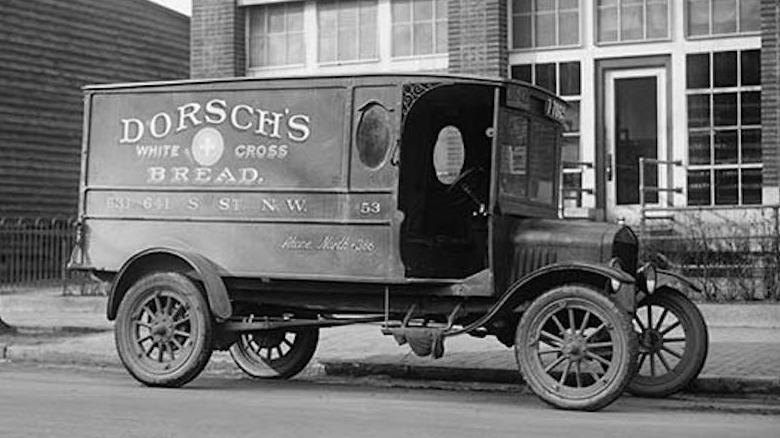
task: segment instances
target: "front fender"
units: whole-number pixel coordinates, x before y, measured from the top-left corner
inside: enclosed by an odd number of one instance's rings
[[[452,336],[468,332],[486,325],[498,315],[522,311],[524,305],[543,293],[553,288],[564,284],[581,283],[592,285],[602,290],[608,281],[612,279],[620,281],[622,285],[619,291],[614,291],[614,297],[622,309],[633,314],[635,303],[635,279],[629,274],[621,270],[602,265],[582,263],[557,263],[547,265],[524,276],[511,285],[487,313],[475,321],[460,329],[453,329],[446,332],[444,336]]]
[[[656,288],[658,289],[664,286],[679,290],[688,288],[698,293],[702,293],[703,288],[692,280],[687,277],[672,271],[659,269],[656,270],[657,276],[657,284]]]

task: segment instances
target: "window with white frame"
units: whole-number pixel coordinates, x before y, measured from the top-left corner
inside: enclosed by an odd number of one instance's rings
[[[739,205],[762,204],[761,98],[760,79],[760,50],[744,50],[688,54],[686,61],[686,77],[688,124],[688,205]]]
[[[760,8],[761,0],[686,0],[686,31],[688,37],[704,37],[718,35],[760,32],[761,23]]]
[[[320,63],[330,63],[363,60],[370,60],[378,58],[377,17],[377,0],[331,0],[317,2],[318,44],[318,59]]]
[[[511,0],[511,33],[512,49],[525,49],[549,47],[572,46],[580,45],[580,27],[579,0]]]
[[[303,64],[305,60],[305,53],[303,15],[303,2],[290,2],[285,3],[254,6],[248,9],[248,38],[249,42],[248,61],[250,68],[292,65]]]
[[[669,39],[670,35],[669,19],[670,15],[668,0],[597,0],[597,41],[601,43],[614,42]]]
[[[515,65],[511,67],[511,75],[513,79],[519,79],[546,89],[560,96],[570,105],[566,114],[561,153],[564,166],[563,195],[565,207],[582,207],[581,191],[576,189],[582,188],[582,170],[580,152],[580,112],[581,90],[581,74],[580,61],[570,62],[527,64]]]
[[[447,52],[447,17],[448,11],[447,0],[391,0],[392,9],[392,56],[396,57],[434,54]]]

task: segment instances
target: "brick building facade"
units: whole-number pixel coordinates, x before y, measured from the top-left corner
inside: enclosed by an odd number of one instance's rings
[[[770,206],[780,203],[778,141],[780,126],[778,74],[780,5],[774,0],[330,0],[326,1],[233,0],[194,0],[191,55],[192,77],[227,76],[269,76],[386,71],[441,71],[513,77],[537,84],[559,94],[572,105],[563,155],[569,167],[564,174],[566,214],[632,222],[639,220],[638,156],[682,163],[645,170],[646,186],[672,190],[646,196],[647,205],[697,209]]]
[[[0,3],[0,129],[0,218],[73,216],[76,212],[80,166],[81,137],[83,122],[82,86],[93,83],[127,82],[186,78],[189,74],[189,21],[187,17],[145,0],[5,0]]]

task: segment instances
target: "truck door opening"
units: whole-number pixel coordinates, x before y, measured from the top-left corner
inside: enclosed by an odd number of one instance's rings
[[[488,203],[491,169],[491,141],[494,88],[476,85],[446,85],[434,88],[420,97],[406,115],[402,131],[400,159],[399,208],[405,216],[401,229],[401,254],[407,277],[464,278],[487,267],[488,238],[486,208]]]

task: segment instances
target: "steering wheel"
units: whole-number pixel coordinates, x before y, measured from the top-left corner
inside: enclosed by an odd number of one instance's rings
[[[449,186],[446,190],[447,194],[451,194],[458,190],[467,196],[466,197],[456,198],[453,204],[458,205],[470,199],[481,211],[484,207],[484,204],[475,193],[471,186],[472,182],[484,176],[485,170],[480,166],[473,167],[461,173]]]

